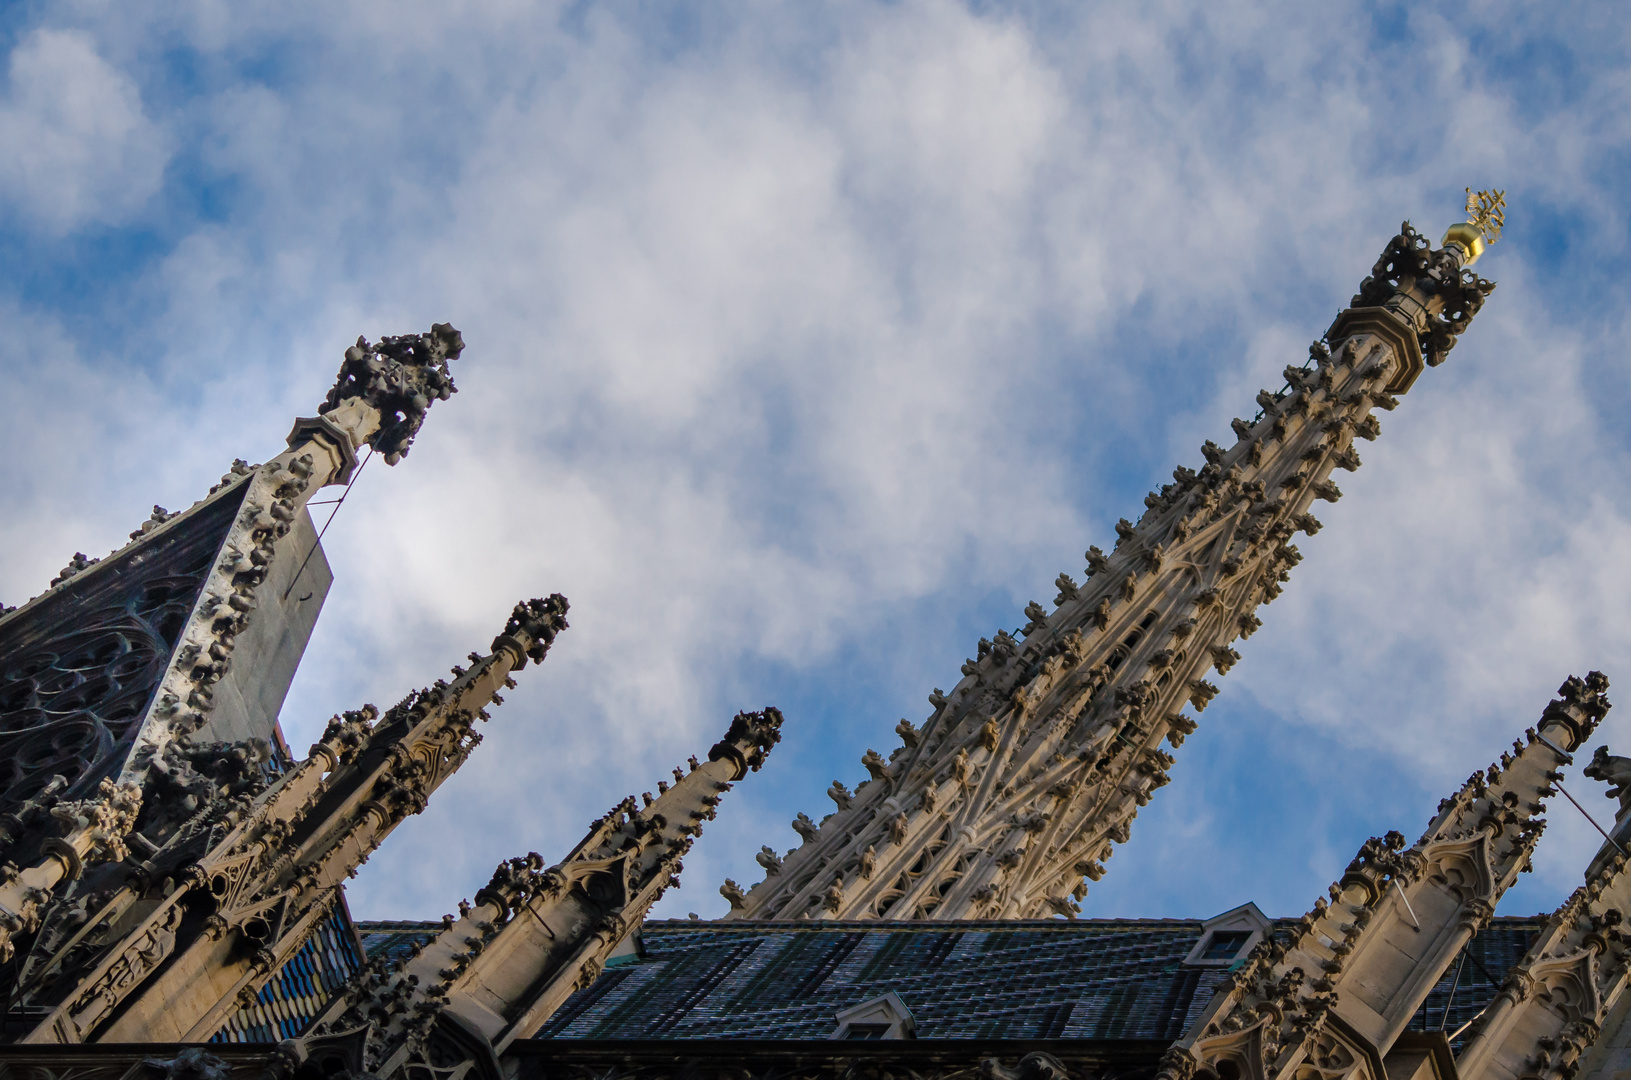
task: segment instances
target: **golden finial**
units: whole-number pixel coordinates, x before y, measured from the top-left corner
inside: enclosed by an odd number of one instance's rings
[[[1467,187],[1466,211],[1469,216],[1468,221],[1451,226],[1441,242],[1441,246],[1447,247],[1453,244],[1463,252],[1463,266],[1469,266],[1476,261],[1486,247],[1499,239],[1504,225],[1504,190],[1474,192]]]
[[[1489,245],[1500,239],[1503,226],[1505,205],[1504,190],[1474,192],[1467,187],[1466,211],[1469,216],[1467,222],[1477,228]]]

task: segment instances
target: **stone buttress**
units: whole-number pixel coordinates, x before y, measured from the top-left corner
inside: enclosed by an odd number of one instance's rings
[[[1268,940],[1257,946],[1163,1059],[1159,1080],[1185,1080],[1198,1075],[1227,1080],[1388,1080],[1388,1055],[1429,993],[1474,934],[1489,922],[1497,902],[1528,863],[1545,823],[1540,817],[1564,755],[1585,743],[1607,710],[1606,680],[1594,671],[1586,680],[1570,678],[1525,739],[1443,802],[1424,835],[1408,849],[1399,833],[1367,841],[1341,878],[1300,922],[1290,940]]]
[[[1461,1080],[1568,1080],[1582,1072],[1592,1080],[1616,1080],[1631,1068],[1631,1026],[1626,1022],[1631,996],[1626,994],[1631,945],[1624,914],[1631,909],[1631,878],[1625,873],[1631,837],[1631,759],[1611,757],[1602,746],[1584,774],[1616,784],[1610,794],[1623,800],[1615,826],[1586,870],[1584,882],[1550,917],[1521,960],[1509,971],[1493,1003],[1468,1026],[1467,1041],[1456,1062]],[[1572,756],[1557,753],[1558,768]]]
[[[431,795],[465,760],[481,739],[473,729],[513,671],[542,658],[564,625],[565,600],[556,596],[519,604],[490,652],[454,678],[410,695],[382,716],[371,706],[334,718],[307,758],[249,799],[235,800],[225,814],[175,819],[154,838],[155,850],[131,869],[124,884],[99,901],[84,925],[106,944],[75,965],[74,942],[64,942],[40,972],[43,985],[69,990],[20,1042],[205,1042],[304,944],[309,932],[340,901],[342,886],[399,823],[423,809]]]
[[[377,959],[332,1000],[303,1045],[290,1050],[303,1066],[312,1052],[331,1053],[350,1040],[342,1057],[359,1059],[367,1072],[386,1078],[462,1055],[489,1062],[518,1039],[530,1038],[573,992],[594,982],[608,956],[640,922],[681,871],[681,859],[732,784],[760,766],[780,736],[781,713],[771,708],[738,715],[703,763],[691,758],[689,773],[675,769],[675,784],[640,808],[631,796],[595,823],[566,859],[546,870],[536,853],[501,864],[473,904],[462,904],[460,917],[446,916],[442,933],[401,960]]]

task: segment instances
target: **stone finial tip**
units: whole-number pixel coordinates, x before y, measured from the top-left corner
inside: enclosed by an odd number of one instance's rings
[[[558,633],[569,626],[565,616],[570,607],[568,600],[561,594],[555,593],[546,598],[523,601],[515,606],[501,636],[495,640],[494,649],[499,648],[498,643],[508,638],[514,639],[516,634],[524,634],[529,640],[526,650],[526,656],[536,663],[541,663]]]
[[[461,334],[448,323],[437,323],[428,333],[386,337],[371,345],[364,336],[346,350],[337,381],[318,412],[328,414],[349,399],[360,399],[380,413],[380,428],[366,442],[392,466],[406,455],[433,401],[448,399],[456,390],[447,363],[459,357],[464,346]]]
[[[709,760],[731,759],[737,763],[742,772],[759,770],[772,747],[780,741],[783,716],[773,705],[758,712],[740,712],[734,719],[724,738],[709,750]]]

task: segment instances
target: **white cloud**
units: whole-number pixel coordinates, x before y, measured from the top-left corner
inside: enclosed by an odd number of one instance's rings
[[[0,198],[31,226],[59,233],[90,223],[111,223],[123,220],[159,191],[167,158],[162,131],[147,118],[136,84],[101,58],[89,33],[38,28],[21,41],[10,53],[8,91],[0,106]]]

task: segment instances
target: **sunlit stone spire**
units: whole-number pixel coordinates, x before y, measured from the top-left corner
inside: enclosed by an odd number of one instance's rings
[[[896,729],[903,743],[886,757],[870,749],[862,759],[869,778],[852,792],[836,780],[829,791],[836,810],[819,821],[802,814],[792,823],[804,842],[784,855],[766,846],[758,857],[768,876],[748,891],[727,880],[731,919],[1010,918],[1072,915],[1141,807],[1165,784],[1178,747],[1216,692],[1211,673],[1225,674],[1239,657],[1232,643],[1260,626],[1258,607],[1276,598],[1301,555],[1291,538],[1319,531],[1312,504],[1341,497],[1332,472],[1360,466],[1355,442],[1379,436],[1376,410],[1391,411],[1425,368],[1442,362],[1494,286],[1466,269],[1500,219],[1492,203],[1477,222],[1454,230],[1438,250],[1406,223],[1304,364],[1286,367],[1286,387],[1259,393],[1253,420],[1234,420],[1234,445],[1204,444],[1200,469],[1179,467],[1136,522],[1122,519],[1112,551],[1088,548],[1085,581],[1060,573],[1052,606],[1030,603],[1019,639],[1000,631],[980,644],[951,691],[930,694],[933,711],[920,727],[903,720]]]

